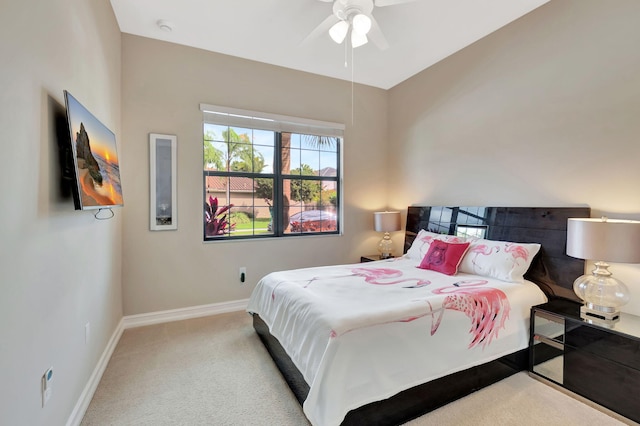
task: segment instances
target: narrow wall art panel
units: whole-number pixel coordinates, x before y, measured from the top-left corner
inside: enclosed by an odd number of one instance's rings
[[[150,140],[150,228],[152,231],[167,230],[177,230],[177,136],[171,135],[150,133]]]

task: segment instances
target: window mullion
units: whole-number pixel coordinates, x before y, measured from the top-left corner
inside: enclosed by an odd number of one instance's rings
[[[283,198],[282,185],[283,185],[281,169],[282,165],[282,137],[280,132],[274,132],[275,140],[275,145],[274,166],[273,201],[272,215],[274,235],[278,236],[282,236],[284,232],[282,221]]]

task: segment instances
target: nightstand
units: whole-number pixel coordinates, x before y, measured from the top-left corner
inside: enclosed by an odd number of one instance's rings
[[[365,256],[361,256],[360,260],[360,264],[361,263],[376,261],[381,260],[379,256],[380,255],[367,255]]]
[[[376,261],[382,260],[386,260],[385,259],[381,259],[379,255],[367,255],[365,256],[361,256],[360,263]],[[388,259],[390,259],[394,258],[393,256]]]
[[[640,389],[640,317],[622,313],[620,320],[610,328],[595,324],[591,324],[580,318],[580,304],[569,300],[556,299],[547,303],[532,307],[531,314],[530,353],[529,370],[532,377],[545,379],[634,421],[640,422],[640,405],[637,400]]]

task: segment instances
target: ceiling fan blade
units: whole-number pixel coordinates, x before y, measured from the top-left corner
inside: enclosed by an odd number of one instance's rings
[[[370,40],[381,50],[385,50],[389,48],[389,44],[386,38],[382,32],[377,22],[373,16],[370,16],[372,24],[370,31],[367,35]]]
[[[308,34],[302,42],[302,45],[308,44],[310,42],[316,39],[322,35],[327,34],[329,30],[333,25],[339,21],[339,20],[336,16],[332,14],[323,21],[313,30]]]
[[[392,6],[394,5],[412,2],[417,0],[375,0],[375,3],[374,3],[376,7]]]

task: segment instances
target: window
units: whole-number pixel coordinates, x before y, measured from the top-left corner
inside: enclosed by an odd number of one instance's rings
[[[204,208],[203,218],[204,240],[256,238],[301,235],[336,234],[340,232],[340,156],[344,125],[240,110],[210,105],[200,105],[204,115],[203,134],[203,147],[204,157],[203,180]]]

